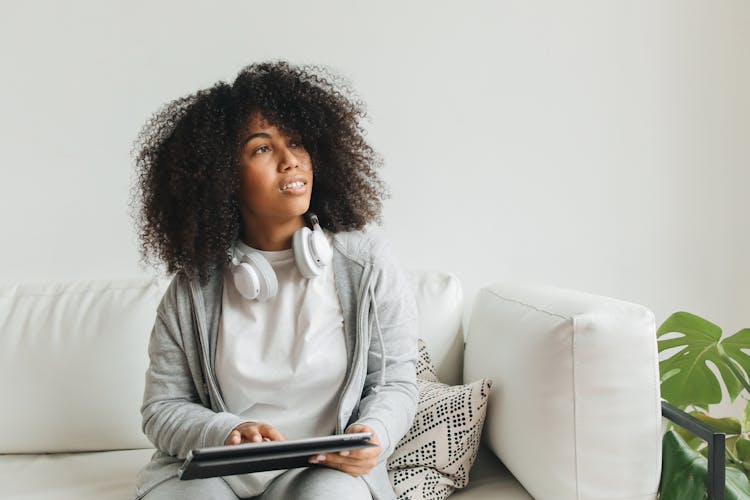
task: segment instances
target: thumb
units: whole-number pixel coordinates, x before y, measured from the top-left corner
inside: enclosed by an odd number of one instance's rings
[[[353,424],[346,429],[345,433],[369,432],[371,432],[370,428],[364,425],[360,424]]]
[[[370,441],[378,444],[380,443],[379,438],[375,430],[368,426],[361,424],[353,424],[345,430],[345,433],[349,433],[364,432],[371,433],[372,437],[371,437]]]

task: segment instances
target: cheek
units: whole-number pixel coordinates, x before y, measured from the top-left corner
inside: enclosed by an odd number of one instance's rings
[[[267,185],[274,182],[276,176],[275,169],[266,161],[261,161],[264,159],[257,159],[253,161],[246,160],[241,167],[240,174],[241,182],[247,187]]]
[[[312,170],[312,161],[311,157],[309,153],[305,151],[305,152],[299,154],[297,157],[300,162],[301,166],[309,170]]]
[[[251,191],[256,184],[253,179],[251,174],[245,169],[241,171],[239,181],[240,191],[243,196],[249,191]]]
[[[262,171],[245,166],[240,175],[239,183],[240,187],[240,196],[243,201],[261,197],[274,185],[275,179],[267,175],[263,175]]]

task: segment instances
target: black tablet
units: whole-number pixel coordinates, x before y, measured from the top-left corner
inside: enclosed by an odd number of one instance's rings
[[[371,447],[378,445],[368,442],[373,436],[368,432],[364,432],[282,441],[274,441],[194,449],[190,452],[178,472],[180,479],[184,480],[241,474],[260,471],[306,467],[311,466],[308,460],[312,455]]]

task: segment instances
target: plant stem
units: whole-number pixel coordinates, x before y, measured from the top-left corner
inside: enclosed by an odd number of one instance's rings
[[[720,344],[717,346],[720,357],[725,363],[727,367],[728,367],[743,386],[746,391],[750,394],[750,384],[746,379],[743,373],[736,367],[734,362],[725,352]]]

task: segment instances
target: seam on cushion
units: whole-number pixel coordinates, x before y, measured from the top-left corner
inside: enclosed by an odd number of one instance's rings
[[[571,343],[572,375],[571,380],[572,384],[573,404],[573,426],[574,456],[574,470],[576,497],[579,500],[581,499],[580,493],[579,462],[579,445],[577,432],[578,428],[577,395],[576,370],[576,337],[577,325],[575,316],[568,316],[546,310],[538,307],[518,300],[505,297],[491,289],[485,288],[479,291],[492,295],[504,301],[522,306],[550,316],[566,320],[571,321],[573,329]]]
[[[577,373],[576,344],[578,327],[577,324],[577,318],[573,316],[572,321],[571,360],[572,358],[573,410],[573,429],[574,451],[574,471],[576,495],[576,499],[581,499],[579,487],[580,487],[579,466],[579,442],[577,430],[578,430],[578,417],[577,404],[578,400],[577,393]]]
[[[118,290],[141,290],[150,288],[155,285],[158,285],[158,281],[154,280],[139,284],[135,283],[131,285],[126,284],[119,286],[115,286],[89,287],[73,291],[69,290],[61,290],[43,293],[39,292],[30,292],[19,295],[17,294],[18,290],[14,290],[8,295],[0,294],[0,298],[15,298],[17,299],[29,297],[52,297],[62,295],[78,295],[96,292],[102,292]],[[16,288],[20,288],[26,285],[21,285]]]
[[[552,312],[538,307],[515,299],[511,299],[507,297],[503,296],[492,290],[486,288],[481,290],[481,292],[487,293],[507,302],[514,303],[534,310],[551,316],[559,318],[569,320],[573,318],[571,316],[567,316],[557,313]]]
[[[656,423],[655,427],[657,439],[653,445],[658,450],[654,455],[656,460],[654,470],[656,474],[655,480],[659,485],[661,474],[661,418],[662,418],[660,398],[660,384],[657,382],[653,384],[653,392],[656,403],[654,406],[654,416],[652,421]],[[654,380],[659,382],[660,378],[658,352],[658,348],[655,341],[651,350],[652,354],[651,362],[654,369]],[[649,332],[654,332],[655,339],[656,321],[653,311],[647,310],[649,321]]]
[[[578,428],[578,410],[577,406],[578,400],[577,387],[578,389],[577,381],[576,342],[578,334],[578,316],[572,317],[573,331],[571,346],[572,358],[573,364],[572,369],[573,391],[573,402],[574,424],[573,428],[574,444],[574,454],[576,497],[579,500],[582,498],[579,490],[581,481],[579,475],[579,453],[580,445],[577,432]],[[606,500],[628,500],[653,499],[656,492],[653,493],[641,494],[635,496],[619,497],[606,497]],[[658,464],[656,470],[659,470],[661,464]]]

